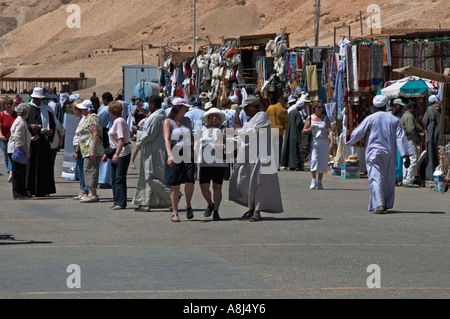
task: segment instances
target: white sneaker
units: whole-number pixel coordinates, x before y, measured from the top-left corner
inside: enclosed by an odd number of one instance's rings
[[[84,198],[86,196],[88,196],[84,193],[80,192],[78,195],[73,197],[74,200],[80,200]]]
[[[317,188],[320,190],[324,190],[323,189],[322,181],[319,180],[317,184]]]
[[[99,200],[98,196],[93,196],[87,195],[89,196],[86,196],[82,199],[79,201],[82,203],[88,203],[99,202]]]
[[[310,187],[311,191],[312,190],[316,188],[316,180],[314,179],[312,179]]]

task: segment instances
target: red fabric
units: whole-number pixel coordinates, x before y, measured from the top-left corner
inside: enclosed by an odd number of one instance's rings
[[[17,113],[15,112],[11,115],[6,114],[5,112],[1,112],[0,117],[1,129],[3,137],[4,135],[8,140],[10,136],[10,129],[12,125],[17,117]]]

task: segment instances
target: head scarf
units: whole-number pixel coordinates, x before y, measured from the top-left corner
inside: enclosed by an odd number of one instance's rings
[[[375,108],[381,108],[387,105],[388,101],[388,98],[382,95],[376,95],[373,100],[373,104]]]

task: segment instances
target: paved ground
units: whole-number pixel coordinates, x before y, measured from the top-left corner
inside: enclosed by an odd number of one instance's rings
[[[156,210],[150,213],[136,213],[133,206],[123,211],[110,211],[112,193],[111,189],[99,190],[101,202],[93,204],[81,204],[71,198],[78,193],[78,183],[57,178],[57,193],[48,198],[14,201],[11,195],[11,184],[6,182],[4,165],[0,165],[0,222],[0,298],[87,298],[224,299],[381,298],[450,298],[450,193],[442,195],[425,189],[409,189],[398,187],[395,208],[387,215],[373,215],[367,211],[368,199],[367,179],[349,180],[326,176],[323,191],[309,191],[310,172],[283,171],[279,173],[285,211],[282,215],[264,214],[265,220],[259,224],[239,220],[246,209],[224,200],[220,213],[223,220],[217,223],[203,217],[205,203],[197,186],[194,199],[195,219],[187,221],[182,211],[182,223],[171,223],[169,210]],[[129,198],[133,197],[138,171],[129,169]],[[368,289],[368,282],[381,285],[380,289]],[[81,288],[69,288],[71,283],[80,283]],[[224,186],[224,198],[228,196],[228,182]],[[72,264],[79,265],[78,270],[67,269]],[[57,162],[61,163],[63,155],[59,152]],[[370,265],[378,265],[375,271],[371,270]]]

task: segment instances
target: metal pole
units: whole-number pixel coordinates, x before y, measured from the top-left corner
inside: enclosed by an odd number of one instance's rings
[[[193,52],[196,52],[196,0],[194,0],[193,5]]]
[[[320,0],[317,0],[316,7],[316,29],[315,42],[315,46],[318,47],[319,45],[319,31],[320,13]]]

